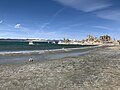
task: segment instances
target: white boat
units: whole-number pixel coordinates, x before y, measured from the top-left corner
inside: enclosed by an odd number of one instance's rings
[[[32,41],[31,42],[30,40],[29,45],[34,45]]]

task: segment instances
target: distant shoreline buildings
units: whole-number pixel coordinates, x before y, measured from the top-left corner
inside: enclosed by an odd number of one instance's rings
[[[0,41],[6,41],[21,42],[28,42],[29,45],[33,45],[34,42],[42,42],[46,43],[59,44],[74,45],[120,45],[120,40],[114,40],[110,37],[112,36],[106,35],[101,36],[98,38],[91,35],[87,35],[87,37],[81,40],[72,40],[64,38],[63,40],[53,40],[39,39],[0,39]]]
[[[87,45],[119,45],[120,43],[120,41],[118,40],[113,40],[109,35],[105,35],[101,36],[98,38],[91,35],[88,35],[85,39],[78,41],[80,40],[73,40],[65,39],[58,42],[58,44],[74,44]]]

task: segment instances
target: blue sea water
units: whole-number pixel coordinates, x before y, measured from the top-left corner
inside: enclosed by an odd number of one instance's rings
[[[43,42],[34,42],[34,45],[29,45],[29,43],[27,42],[19,42],[5,41],[0,41],[0,51],[20,51],[35,50],[48,50],[55,49],[70,48],[76,48],[85,47],[87,46],[77,45],[61,45],[49,43]]]
[[[28,62],[29,58],[31,57],[35,60],[33,61],[49,60],[58,59],[66,57],[75,56],[85,53],[91,50],[93,49],[91,48],[90,50],[88,46],[76,45],[61,45],[49,43],[35,42],[34,41],[34,45],[29,45],[29,42],[23,42],[7,41],[0,41],[0,64],[7,63],[15,63]],[[84,49],[84,47],[87,48],[89,49]]]

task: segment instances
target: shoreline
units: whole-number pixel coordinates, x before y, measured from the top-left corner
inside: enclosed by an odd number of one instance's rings
[[[89,51],[96,49],[94,48],[99,48],[98,46],[94,47],[96,46],[92,47],[88,47],[80,48],[75,48],[61,49],[48,50],[44,51],[34,51],[26,53],[27,52],[23,53],[18,53],[20,52],[14,53],[9,52],[6,54],[0,55],[0,64],[8,64],[17,63],[15,64],[19,63],[23,63],[28,62],[30,57],[32,57],[34,61],[34,62],[47,60],[60,59],[67,57],[75,56],[76,57],[80,55],[87,54],[85,53],[91,52]]]
[[[100,46],[87,46],[87,47],[73,48],[67,48],[57,49],[43,50],[32,50],[18,51],[0,51],[0,55],[4,55],[15,54],[41,54],[51,52],[55,52],[59,51],[57,52],[62,51],[66,51],[79,50],[92,48],[102,47]]]
[[[119,81],[120,75],[120,46],[114,46],[110,47],[103,47],[97,48],[93,50],[95,52],[90,52],[86,54],[80,56],[74,57],[69,57],[61,59],[55,60],[51,60],[36,62],[32,62],[17,64],[8,64],[0,65],[0,89],[3,90],[7,90],[5,89],[12,90],[17,90],[21,89],[26,90],[119,90],[120,88],[120,79]]]

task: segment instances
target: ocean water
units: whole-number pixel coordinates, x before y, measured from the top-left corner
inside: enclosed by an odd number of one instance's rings
[[[6,42],[0,41],[0,64],[12,63],[16,63],[27,62],[30,60],[28,59],[32,57],[34,61],[48,60],[59,59],[66,57],[77,56],[88,52],[94,48],[89,48],[88,46],[76,45],[62,45],[47,43],[43,43],[37,42],[33,44],[35,45],[29,45],[29,43],[27,42],[8,42],[8,41]]]
[[[48,50],[55,49],[70,48],[76,48],[85,47],[87,46],[77,45],[61,45],[48,43],[34,42],[34,45],[29,45],[29,43],[27,42],[11,42],[5,41],[7,42],[3,41],[0,41],[0,52],[3,51],[24,51],[39,50]]]

